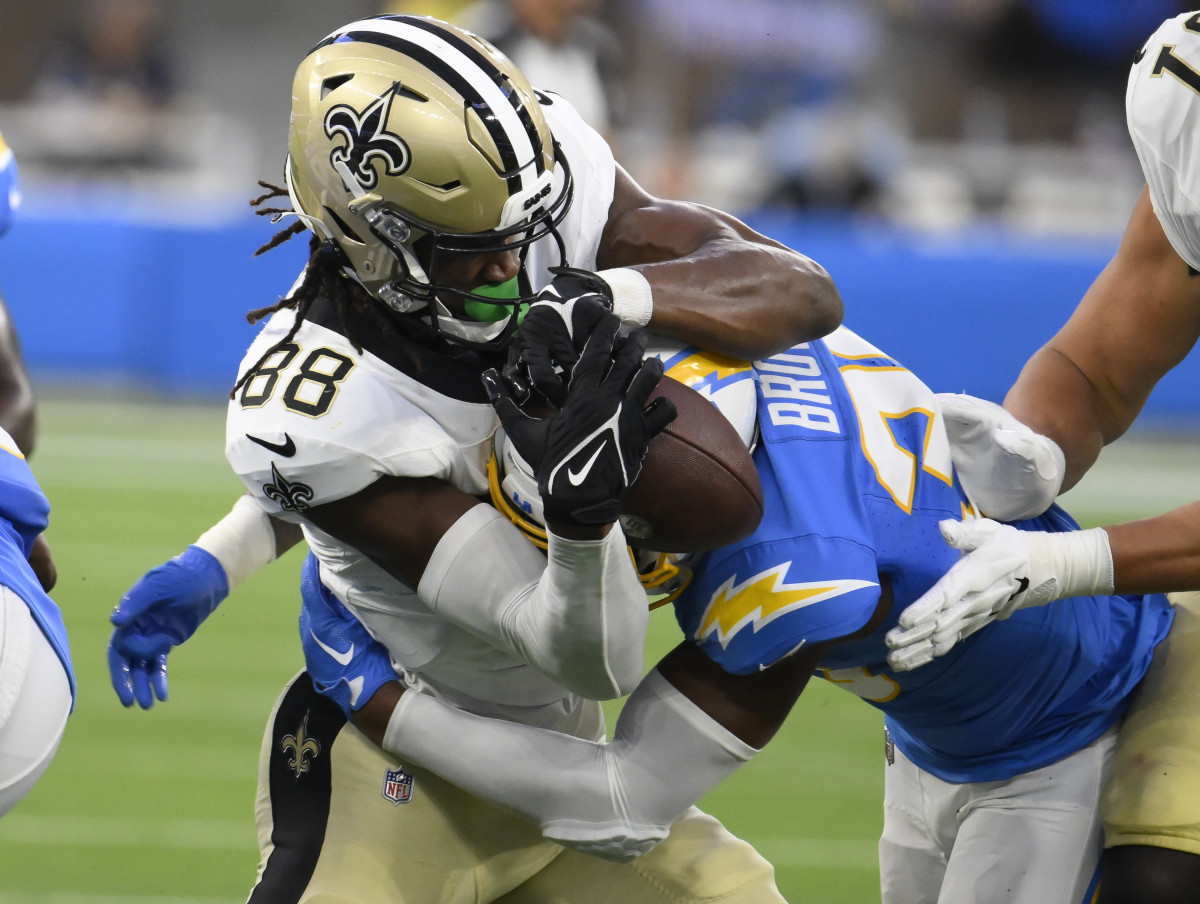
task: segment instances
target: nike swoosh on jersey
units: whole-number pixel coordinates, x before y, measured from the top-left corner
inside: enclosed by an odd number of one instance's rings
[[[1029,578],[1024,577],[1017,578],[1018,585],[1017,589],[1010,596],[1007,601],[1011,601],[1017,598],[1019,595],[1024,593],[1028,590],[1030,583]]]
[[[340,652],[324,643],[316,635],[310,628],[310,635],[320,648],[324,651],[336,661],[343,666],[349,665],[352,659],[355,647],[353,643],[350,646],[349,650],[345,652]]]
[[[569,482],[574,486],[579,486],[586,478],[601,453],[607,445],[607,437],[603,441],[578,472],[568,468],[567,474]]]
[[[1147,49],[1143,47],[1135,53],[1133,61],[1135,64],[1141,61],[1144,57]]]
[[[284,435],[285,442],[281,444],[272,442],[250,434],[246,434],[247,439],[271,451],[284,457],[291,457],[295,455],[297,448],[292,438],[286,432]]]

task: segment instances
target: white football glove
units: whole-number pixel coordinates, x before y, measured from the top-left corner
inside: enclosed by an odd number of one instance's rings
[[[1033,517],[1045,511],[1058,495],[1065,473],[1065,458],[1060,448],[1053,440],[1030,429],[1001,406],[969,395],[942,393],[937,396],[951,448],[952,460],[968,498],[985,515],[1005,522]]]
[[[967,553],[921,597],[906,608],[886,637],[889,665],[896,671],[909,671],[947,653],[956,643],[996,620],[1005,619],[1017,610],[1072,596],[1113,592],[1113,565],[1108,535],[1102,528],[1058,533],[1022,531],[989,519],[971,519],[964,522],[945,520],[940,523],[940,531],[948,544]]]

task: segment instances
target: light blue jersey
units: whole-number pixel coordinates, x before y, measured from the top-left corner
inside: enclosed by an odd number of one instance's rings
[[[28,560],[34,541],[47,528],[50,505],[14,441],[4,430],[0,429],[0,582],[18,595],[28,606],[35,620],[50,642],[63,664],[71,684],[72,696],[75,692],[75,680],[70,657],[66,631],[59,608],[43,589]]]
[[[8,230],[21,199],[19,184],[17,164],[11,150],[0,134],[0,236]]]
[[[970,510],[952,468],[949,446],[933,393],[909,371],[844,327],[825,339],[755,363],[761,439],[754,456],[764,489],[765,513],[759,529],[745,541],[706,556],[675,610],[682,629],[728,672],[742,674],[763,670],[799,648],[860,632],[876,612],[884,575],[894,596],[888,614],[867,635],[832,647],[822,659],[819,673],[884,711],[894,743],[917,765],[946,781],[1001,781],[1053,762],[1095,740],[1119,719],[1157,644],[1169,629],[1173,612],[1164,596],[1075,598],[1021,611],[980,631],[931,664],[900,674],[887,668],[884,636],[904,609],[934,583],[959,557],[940,537],[938,521],[962,516]],[[1059,532],[1079,527],[1055,507],[1041,517],[1015,526]]]

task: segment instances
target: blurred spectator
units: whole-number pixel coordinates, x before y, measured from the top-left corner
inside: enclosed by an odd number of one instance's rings
[[[157,118],[169,108],[177,94],[176,77],[163,41],[163,11],[158,0],[91,0],[76,30],[61,35],[58,42],[46,48],[30,93],[29,104],[39,112],[35,151],[43,164],[93,172],[126,167],[151,167],[165,165],[171,156],[168,140]]]
[[[1132,56],[1148,36],[1165,20],[1193,6],[1193,0],[1045,0],[1027,0],[1028,12],[1051,40],[1069,56],[1115,65],[1124,81]]]
[[[621,103],[616,70],[621,52],[615,35],[593,15],[597,6],[596,0],[478,0],[463,9],[454,22],[488,39],[510,58],[534,85],[560,94],[575,106],[585,121],[601,132],[612,144],[615,119]]]
[[[394,2],[387,2],[382,5],[380,12],[386,14],[405,14],[429,16],[445,21],[456,22],[459,15],[464,9],[472,4],[475,0],[394,0]]]
[[[169,103],[175,92],[175,78],[161,42],[162,12],[156,0],[95,0],[87,9],[78,29],[63,36],[58,44],[49,48],[34,87],[34,94],[43,99],[80,98],[92,103],[116,106],[157,107]]]
[[[886,37],[877,0],[625,0],[626,32],[637,49],[640,125],[651,129],[664,122],[667,146],[658,150],[664,162],[660,180],[650,180],[663,195],[697,197],[720,206],[738,206],[772,200],[804,206],[842,206],[868,203],[887,176],[892,150],[873,156],[868,140],[889,149],[902,144],[896,121],[871,109],[867,93]],[[717,188],[730,193],[726,196],[712,196]],[[757,138],[767,128],[767,141]]]

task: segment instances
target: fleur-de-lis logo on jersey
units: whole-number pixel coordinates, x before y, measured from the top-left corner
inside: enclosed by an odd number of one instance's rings
[[[305,484],[297,482],[293,483],[286,480],[278,471],[273,461],[271,465],[272,483],[263,485],[263,492],[266,497],[278,503],[283,510],[291,512],[300,512],[309,509],[308,503],[313,497],[313,489]]]
[[[334,148],[330,155],[330,161],[336,171],[343,164],[364,189],[372,190],[378,182],[378,172],[371,161],[378,160],[382,162],[388,175],[399,175],[409,167],[411,154],[407,145],[399,136],[385,130],[393,100],[400,88],[400,83],[396,81],[390,89],[360,112],[345,104],[336,105],[327,112],[323,124],[326,135],[332,140],[342,139],[346,144]]]
[[[286,735],[281,739],[280,748],[285,755],[291,752],[286,765],[297,779],[310,770],[311,759],[315,759],[320,753],[321,748],[319,742],[307,735],[308,712],[307,711],[296,733]]]

